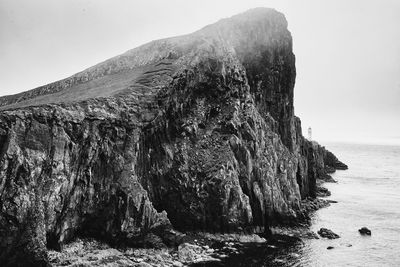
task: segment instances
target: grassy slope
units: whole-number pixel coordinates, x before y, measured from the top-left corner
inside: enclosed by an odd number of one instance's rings
[[[115,96],[128,90],[133,94],[141,95],[146,94],[147,89],[156,81],[157,76],[161,76],[166,75],[170,76],[174,69],[171,60],[163,60],[155,64],[152,64],[135,68],[131,70],[126,70],[113,74],[106,75],[101,77],[84,83],[80,83],[53,93],[39,95],[33,98],[0,107],[0,110],[5,110],[30,106],[34,106],[52,103],[67,103],[81,101],[88,99]],[[16,100],[20,95],[15,95]],[[6,96],[10,98],[14,96]]]

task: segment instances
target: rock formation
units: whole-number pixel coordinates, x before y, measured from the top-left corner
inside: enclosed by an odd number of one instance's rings
[[[331,239],[335,239],[340,238],[340,236],[332,231],[332,230],[325,228],[320,228],[320,231],[319,229],[318,233],[321,237]]]
[[[361,235],[371,235],[371,230],[366,227],[363,227],[358,230]]]
[[[302,136],[300,119],[294,116],[293,93],[295,81],[295,57],[292,51],[292,40],[284,15],[272,9],[258,8],[220,21],[188,35],[154,41],[129,51],[67,78],[20,94],[0,97],[0,262],[6,264],[47,265],[46,248],[60,249],[65,243],[78,236],[93,236],[113,244],[142,245],[148,234],[167,244],[174,243],[177,235],[174,230],[198,230],[222,232],[264,232],[270,225],[294,222],[304,216],[301,207],[301,200],[316,195],[316,179],[329,171],[346,167],[335,156],[316,143],[308,141]]]

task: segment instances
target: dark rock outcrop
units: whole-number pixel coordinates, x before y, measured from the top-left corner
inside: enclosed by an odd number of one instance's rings
[[[335,239],[340,238],[340,236],[332,231],[326,228],[320,228],[320,231],[319,229],[318,234],[322,237],[330,239]]]
[[[358,230],[361,235],[371,235],[371,230],[366,227],[362,227],[362,228]]]
[[[111,244],[142,245],[147,242],[174,244],[177,234],[171,229],[188,230],[263,232],[272,224],[291,223],[304,217],[300,200],[316,196],[316,180],[334,169],[344,169],[345,165],[326,149],[302,137],[300,119],[294,116],[293,93],[296,72],[291,36],[284,16],[275,10],[260,8],[218,22],[189,35],[154,41],[99,64],[63,80],[16,95],[0,97],[0,260],[4,265],[15,264],[18,257],[26,259],[26,265],[47,262],[46,247],[58,249],[77,236],[90,236],[105,240]]]
[[[320,186],[317,187],[317,191],[316,193],[317,197],[327,197],[331,195],[331,193],[327,188]]]
[[[324,159],[325,167],[327,170],[327,172],[333,172],[336,170],[347,170],[348,168],[348,166],[342,162],[337,159],[337,158],[332,152],[325,150],[325,151]]]

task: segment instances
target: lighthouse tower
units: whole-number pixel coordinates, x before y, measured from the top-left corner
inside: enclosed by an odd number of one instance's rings
[[[312,138],[312,129],[310,126],[308,129],[308,138],[311,142]]]

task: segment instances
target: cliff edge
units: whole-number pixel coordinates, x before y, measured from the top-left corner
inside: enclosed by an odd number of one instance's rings
[[[296,72],[291,36],[284,15],[272,9],[257,8],[218,22],[188,35],[154,41],[115,57],[65,79],[20,94],[0,97],[0,261],[6,265],[47,265],[47,248],[58,249],[78,236],[92,236],[110,243],[137,246],[143,245],[148,235],[155,236],[168,245],[178,242],[176,231],[199,230],[215,232],[265,232],[271,225],[294,222],[304,217],[300,200],[316,195],[316,179],[334,170],[347,167],[332,154],[314,142],[310,142],[302,136],[300,119],[294,116],[293,95]]]

